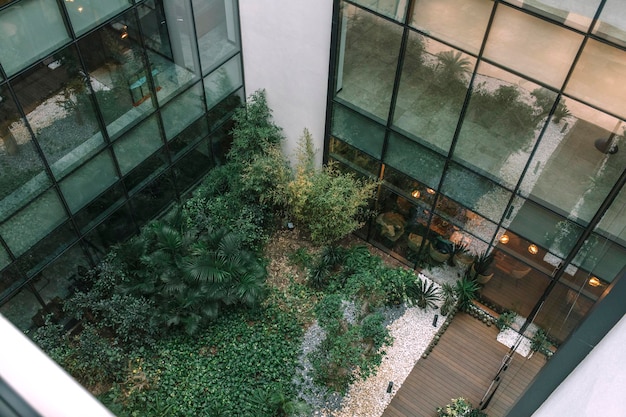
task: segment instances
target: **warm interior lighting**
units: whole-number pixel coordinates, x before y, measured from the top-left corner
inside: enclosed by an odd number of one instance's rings
[[[436,193],[436,191],[435,190],[431,188],[427,188],[426,190],[428,194],[432,194],[431,195]]]
[[[79,6],[77,10],[78,10],[78,12],[82,13],[83,9],[84,10],[82,6]]]
[[[535,244],[531,244],[530,246],[529,244],[528,250],[531,254],[536,255],[538,252],[538,248]]]
[[[419,190],[416,189],[411,192],[411,195],[415,198],[419,198],[421,194]]]
[[[127,26],[124,26],[122,31],[121,36],[122,39],[126,39],[128,37]]]
[[[589,285],[593,287],[597,287],[601,285],[601,283],[599,279],[597,277],[593,276],[588,280]]]
[[[509,237],[507,234],[503,234],[499,240],[499,242],[503,244],[507,244],[508,243],[510,238]]]

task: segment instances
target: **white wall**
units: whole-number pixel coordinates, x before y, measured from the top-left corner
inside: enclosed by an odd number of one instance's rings
[[[87,391],[59,366],[48,357],[21,332],[16,328],[4,317],[0,314],[0,377],[36,411],[43,417],[114,417],[114,415],[102,405]]]
[[[624,316],[590,353],[560,385],[533,415],[533,417],[573,416],[580,417],[622,417],[626,415],[624,403],[624,397],[626,392],[626,318]]]
[[[287,139],[284,151],[291,157],[304,128],[311,132],[318,152],[317,156],[320,163],[322,158],[324,127],[327,91],[332,13],[332,0],[239,0],[246,90],[248,96],[258,89],[264,88],[276,123],[283,128]]]

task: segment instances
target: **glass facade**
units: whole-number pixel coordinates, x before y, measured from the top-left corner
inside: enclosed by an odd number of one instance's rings
[[[228,148],[228,117],[244,98],[237,0],[144,0],[76,1],[19,0],[0,2],[0,288],[0,311],[23,329],[37,323],[43,311],[54,311],[54,305],[67,294],[78,271],[93,265],[105,254],[107,248],[138,231],[139,227],[182,197],[214,166],[221,163]]]
[[[332,56],[334,71],[328,91],[332,94],[326,158],[360,174],[382,180],[376,202],[377,216],[358,234],[415,269],[435,260],[429,253],[430,243],[439,236],[454,242],[465,242],[474,254],[489,250],[494,253],[493,277],[481,286],[480,299],[502,311],[511,310],[544,330],[555,346],[563,343],[626,264],[626,149],[625,136],[626,50],[626,9],[620,1],[533,1],[449,0],[365,1],[340,0],[338,9],[336,41]]]

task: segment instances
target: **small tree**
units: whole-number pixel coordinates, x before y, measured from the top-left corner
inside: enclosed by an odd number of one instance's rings
[[[287,186],[287,206],[296,221],[310,232],[312,241],[317,244],[329,244],[345,236],[362,226],[366,214],[368,201],[372,196],[377,184],[375,181],[358,179],[353,175],[340,172],[335,165],[330,164],[319,170],[315,169],[314,161],[315,151],[313,147],[310,133],[305,128],[297,154],[297,163],[295,177]]]

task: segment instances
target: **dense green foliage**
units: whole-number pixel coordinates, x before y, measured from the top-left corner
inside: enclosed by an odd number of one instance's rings
[[[172,416],[250,416],[259,417],[281,415],[276,413],[280,407],[299,407],[288,399],[295,397],[291,382],[299,353],[302,331],[294,315],[272,307],[261,310],[232,312],[219,318],[214,324],[199,336],[191,337],[183,334],[159,341],[154,349],[144,355],[133,358],[129,378],[102,400],[119,416],[133,416],[149,417],[165,415]],[[264,394],[283,397],[280,404],[273,403],[259,404],[258,397]]]
[[[467,400],[461,397],[455,399],[453,399],[452,402],[444,407],[437,407],[437,413],[438,417],[487,417],[487,415],[478,409],[473,407],[471,403]]]

